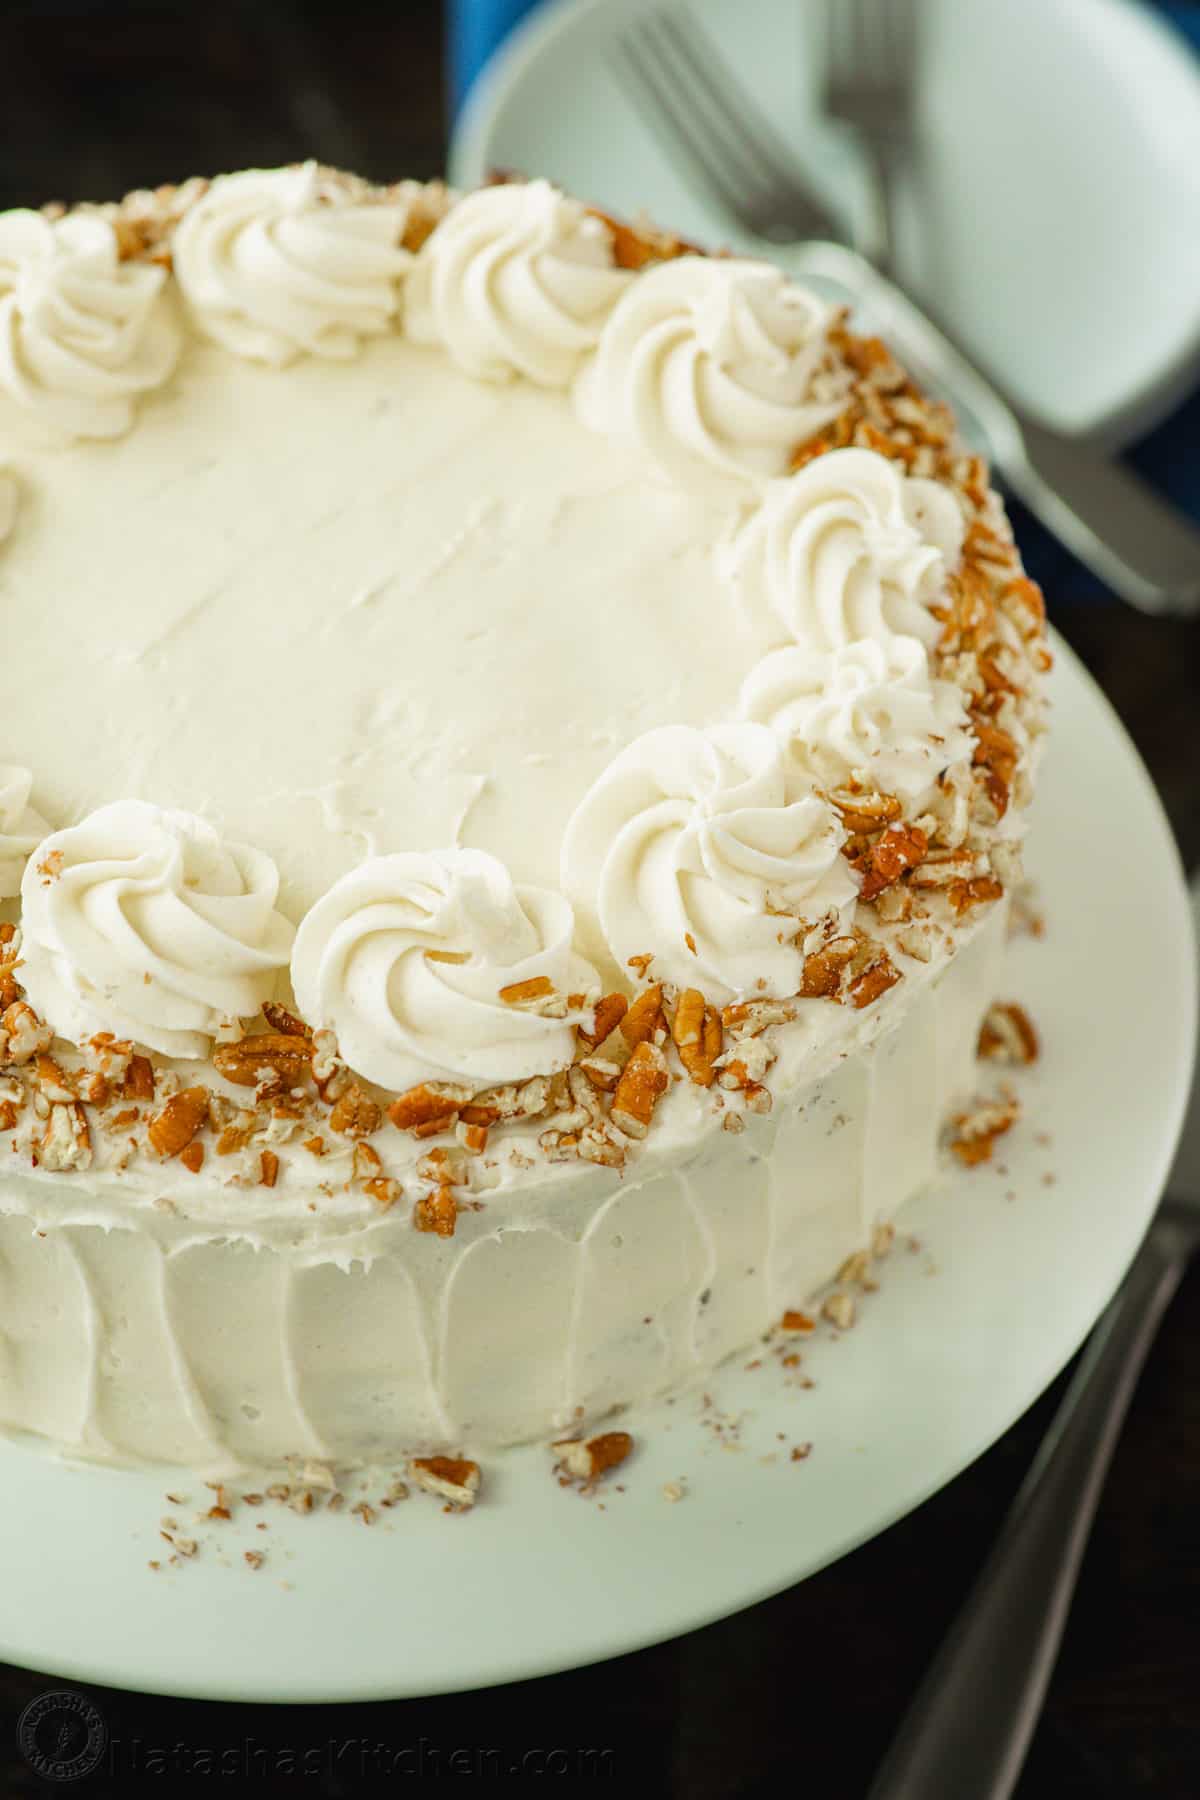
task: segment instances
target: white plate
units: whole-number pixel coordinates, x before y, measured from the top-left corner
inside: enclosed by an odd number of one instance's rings
[[[298,1702],[401,1697],[480,1686],[576,1666],[672,1636],[753,1603],[815,1572],[920,1503],[990,1445],[1041,1392],[1077,1347],[1131,1260],[1165,1177],[1185,1098],[1194,1040],[1196,979],[1188,903],[1169,829],[1144,769],[1100,692],[1060,643],[1054,685],[1056,736],[1036,814],[1031,859],[1051,925],[1044,941],[1015,944],[1009,992],[1029,1001],[1045,1038],[1044,1060],[1024,1082],[1029,1116],[1002,1146],[1001,1166],[959,1176],[906,1210],[900,1225],[923,1246],[911,1255],[898,1243],[854,1330],[804,1344],[809,1390],[790,1389],[779,1366],[724,1368],[709,1387],[723,1416],[747,1412],[737,1452],[720,1448],[692,1397],[629,1415],[640,1447],[622,1486],[589,1501],[555,1486],[544,1446],[489,1457],[485,1498],[471,1515],[447,1519],[426,1497],[414,1497],[364,1529],[357,1518],[240,1507],[233,1522],[205,1529],[196,1559],[152,1574],[146,1562],[168,1555],[156,1528],[167,1511],[186,1529],[204,1488],[171,1473],[70,1469],[24,1445],[0,1445],[4,1530],[0,1537],[0,1658],[79,1679],[187,1696]],[[254,1573],[241,1560],[243,1548],[266,1548],[268,1562]],[[670,1506],[660,1489],[682,1476],[688,1496]],[[811,1440],[809,1459],[792,1463],[789,1447]],[[190,1494],[190,1506],[166,1505],[166,1490]]]
[[[961,336],[1030,410],[1065,430],[1094,433],[1112,443],[1127,441],[1169,411],[1200,367],[1200,71],[1187,46],[1145,7],[1123,0],[928,0],[928,41],[921,109],[920,208],[906,209],[900,263],[913,292],[930,294]],[[560,0],[535,12],[508,40],[473,90],[451,146],[450,179],[469,187],[495,167],[549,175],[569,189],[628,216],[642,211],[702,243],[737,243],[737,237],[665,159],[661,144],[629,102],[609,61],[614,38],[647,0]],[[794,0],[692,0],[693,9],[793,141],[828,196],[852,204],[859,173],[839,138],[818,123],[821,6],[796,7]]]

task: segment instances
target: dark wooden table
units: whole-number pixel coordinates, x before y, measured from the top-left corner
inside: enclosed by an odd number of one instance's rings
[[[391,1791],[368,1747],[413,1748],[413,1769],[457,1774],[490,1749],[515,1768],[528,1751],[609,1749],[600,1777],[647,1778],[656,1791],[701,1800],[795,1792],[856,1800],[991,1538],[1048,1422],[1060,1382],[983,1458],[925,1506],[873,1542],[787,1594],[691,1636],[605,1665],[506,1688],[433,1700],[315,1709],[220,1706],[91,1689],[115,1737],[142,1742],[140,1767],[82,1783],[90,1794],[205,1791],[199,1774],[189,1782],[149,1767],[149,1750],[227,1751],[259,1792],[332,1796]],[[5,154],[0,159],[0,206],[116,195],[131,186],[226,168],[288,161],[312,153],[376,177],[439,172],[445,143],[440,9],[424,0],[341,0],[341,5],[265,0],[205,9],[10,0],[0,19]],[[1138,1795],[1184,1800],[1200,1797],[1200,1272],[1175,1301],[1142,1383],[1104,1498],[1049,1702],[1019,1792],[1022,1800],[1109,1800]],[[1200,861],[1200,625],[1153,621],[1100,601],[1068,572],[1050,598],[1053,618],[1113,700],[1159,785],[1189,868]],[[56,1683],[37,1673],[0,1668],[0,1794],[15,1797],[48,1791],[16,1752],[11,1728],[22,1705]],[[271,1771],[283,1749],[328,1745],[346,1746],[331,1771],[302,1778]]]

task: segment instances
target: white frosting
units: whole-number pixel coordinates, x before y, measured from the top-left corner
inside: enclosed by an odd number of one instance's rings
[[[113,226],[95,215],[74,215],[52,223],[37,212],[19,209],[0,214],[0,418],[38,440],[117,437],[129,428],[138,398],[163,383],[175,364],[181,339],[163,296],[164,270],[141,263],[121,261]]]
[[[398,283],[413,259],[400,245],[408,209],[406,204],[354,201],[311,162],[296,167],[246,171],[218,178],[177,227],[172,246],[174,271],[200,331],[237,354],[282,366],[302,352],[344,360],[357,352],[361,339],[388,331],[399,304]]]
[[[595,990],[595,973],[572,952],[573,912],[561,895],[545,888],[515,887],[503,863],[476,850],[374,857],[344,877],[306,916],[296,938],[292,966],[296,999],[309,1022],[335,1031],[341,1054],[354,1070],[385,1087],[400,1091],[433,1076],[486,1085],[527,1079],[571,1064],[580,1009],[568,1012],[567,996]],[[500,991],[538,979],[550,981],[557,1003],[551,1016],[504,1001]]]
[[[9,471],[0,468],[0,546],[10,536],[15,526],[19,502],[19,489],[16,480]]]
[[[504,380],[520,374],[544,386],[561,387],[570,381],[583,355],[595,346],[606,318],[632,276],[614,266],[609,226],[543,180],[486,187],[460,200],[423,245],[411,274],[406,300],[406,329],[415,342],[444,345],[460,367],[479,379]]]
[[[689,486],[719,478],[743,488],[785,473],[792,451],[837,414],[846,382],[820,369],[828,350],[829,306],[766,263],[684,256],[643,272],[623,297],[607,323],[595,356],[581,372],[575,396],[585,424],[644,447],[670,476]]]
[[[10,898],[19,893],[22,874],[28,857],[51,828],[40,814],[29,805],[32,777],[29,771],[21,767],[0,763],[0,899]]]
[[[769,725],[784,745],[790,791],[805,791],[815,784],[829,790],[856,778],[868,787],[900,798],[918,812],[943,769],[971,755],[973,747],[961,691],[955,683],[931,678],[925,648],[915,638],[895,637],[885,642],[864,638],[830,653],[803,646],[786,647],[770,654],[748,676],[741,690],[740,716]]]
[[[480,1449],[535,1438],[548,1439],[708,1371],[807,1300],[899,1205],[936,1175],[939,1124],[972,1087],[979,1018],[998,988],[1006,918],[998,906],[954,950],[906,969],[904,1009],[815,1007],[780,1037],[770,1116],[750,1115],[683,1080],[661,1097],[651,1134],[624,1173],[580,1163],[511,1162],[498,1132],[485,1159],[491,1179],[445,1241],[412,1229],[410,1198],[425,1190],[414,1167],[429,1145],[387,1129],[377,1142],[406,1197],[385,1213],[350,1184],[352,1145],[330,1133],[320,1160],[296,1148],[271,1191],[248,1183],[232,1193],[205,1180],[213,1157],[197,1179],[175,1164],[136,1160],[120,1171],[121,1135],[93,1132],[93,1167],[64,1176],[28,1173],[28,1146],[45,1125],[27,1108],[16,1155],[0,1131],[0,1303],[6,1353],[0,1360],[0,1425],[30,1429],[89,1459],[173,1461],[214,1476],[295,1456],[396,1463],[416,1447]],[[515,1133],[528,1162],[542,1121]],[[732,1112],[745,1126],[737,1135],[720,1128]]]
[[[714,1003],[753,993],[782,997],[798,992],[803,970],[801,919],[810,924],[853,903],[857,887],[839,851],[845,835],[827,803],[813,793],[789,800],[780,744],[768,727],[752,723],[715,726],[706,731],[670,726],[648,733],[621,752],[577,807],[562,844],[562,885],[619,965],[651,952],[654,977],[701,988]]]
[[[204,1057],[222,1021],[254,1015],[271,992],[292,946],[293,927],[274,909],[279,880],[272,860],[254,848],[224,843],[209,824],[195,816],[134,801],[119,801],[100,809],[75,826],[46,837],[27,866],[21,888],[24,964],[21,977],[31,1003],[60,1036],[78,1043],[103,1030],[174,1057]]]
[[[828,651],[868,636],[883,643],[896,633],[916,637],[928,646],[935,642],[941,627],[929,608],[944,602],[946,578],[959,559],[964,533],[963,514],[952,490],[935,481],[906,476],[901,465],[871,450],[848,448],[819,455],[796,474],[768,486],[761,507],[722,551],[719,564],[749,614],[758,619],[773,618],[795,641]]]
[[[0,616],[20,617],[20,682],[5,683],[0,753],[36,769],[40,804],[53,821],[74,820],[122,795],[182,807],[211,819],[226,838],[259,846],[278,864],[288,913],[296,918],[364,856],[462,842],[501,857],[518,882],[555,886],[560,836],[576,803],[621,746],[654,725],[727,717],[743,677],[771,645],[770,633],[743,634],[712,557],[729,515],[700,496],[655,485],[647,457],[581,430],[563,390],[474,381],[440,355],[393,333],[370,341],[350,363],[306,356],[280,372],[203,342],[192,342],[169,389],[117,445],[23,457],[20,476],[35,500],[0,553]],[[688,647],[698,616],[723,650],[699,656]]]

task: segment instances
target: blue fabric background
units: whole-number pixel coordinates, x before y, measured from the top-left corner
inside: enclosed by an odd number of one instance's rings
[[[1200,521],[1200,391],[1188,397],[1166,421],[1129,451],[1129,460],[1161,491]],[[453,103],[457,108],[481,68],[512,27],[538,4],[540,0],[449,0],[447,20],[450,88]],[[1109,597],[1099,582],[1076,563],[1038,523],[1014,508],[1015,520],[1027,566],[1057,603]],[[1154,0],[1158,8],[1200,53],[1200,0]]]

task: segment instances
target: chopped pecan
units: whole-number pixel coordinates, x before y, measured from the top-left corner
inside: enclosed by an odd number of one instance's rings
[[[621,1168],[625,1163],[625,1148],[609,1135],[601,1123],[593,1123],[579,1133],[577,1151],[579,1158],[601,1166]]]
[[[373,1177],[363,1182],[363,1189],[382,1211],[387,1211],[399,1200],[403,1191],[401,1185],[394,1179],[383,1177]]]
[[[409,1463],[409,1475],[415,1486],[446,1500],[455,1510],[466,1510],[474,1505],[480,1491],[481,1475],[479,1465],[470,1459],[436,1455],[411,1459]]]
[[[339,1134],[353,1139],[366,1137],[378,1130],[382,1122],[382,1113],[379,1105],[364,1092],[357,1084],[351,1083],[333,1105],[329,1118],[330,1128]]]
[[[960,916],[974,906],[1000,899],[1004,891],[1000,882],[993,876],[984,875],[972,879],[955,881],[947,888],[947,898],[955,913]]]
[[[49,1048],[53,1040],[53,1033],[26,1002],[18,1000],[9,1005],[0,1017],[0,1061],[19,1066],[27,1063],[35,1056]]]
[[[601,998],[596,1006],[593,1029],[589,1033],[582,1025],[578,1029],[578,1037],[580,1044],[590,1051],[599,1048],[623,1020],[628,1010],[629,1002],[624,994],[615,992]]]
[[[363,1181],[377,1177],[382,1173],[383,1165],[380,1157],[374,1147],[364,1142],[355,1143],[352,1156],[352,1167],[354,1178]]]
[[[413,1210],[412,1223],[417,1230],[446,1238],[454,1236],[458,1210],[458,1205],[451,1186],[447,1184],[439,1187],[435,1192],[416,1201]]]
[[[159,1155],[165,1159],[177,1156],[190,1144],[207,1121],[209,1114],[209,1091],[202,1086],[195,1086],[173,1095],[159,1112],[152,1117],[146,1130],[149,1140]]]
[[[269,1188],[274,1188],[277,1182],[280,1164],[279,1156],[271,1149],[263,1149],[260,1154],[260,1166],[259,1185]]]
[[[37,1055],[35,1064],[38,1087],[45,1098],[52,1102],[68,1102],[80,1097],[76,1091],[74,1076],[69,1076],[52,1056],[44,1052]]]
[[[856,834],[871,834],[890,824],[900,817],[902,809],[899,801],[895,796],[873,791],[857,791],[849,786],[830,791],[828,798],[839,814],[847,831]]]
[[[1020,1104],[1014,1096],[1006,1095],[1000,1099],[983,1102],[972,1110],[958,1115],[953,1122],[948,1147],[965,1166],[974,1166],[991,1159],[996,1139],[1010,1130],[1020,1117]]]
[[[653,1039],[665,1023],[662,1010],[663,990],[661,983],[649,985],[631,1004],[620,1022],[620,1030],[630,1048],[635,1049],[640,1045]]]
[[[715,1008],[706,1004],[703,994],[690,988],[680,995],[672,1026],[672,1034],[680,1059],[692,1082],[703,1087],[711,1086],[715,1078],[715,1061],[721,1053],[723,1036],[722,1021]]]
[[[387,1111],[391,1122],[399,1129],[419,1136],[432,1135],[452,1128],[460,1112],[472,1099],[472,1089],[460,1085],[445,1083],[423,1083],[411,1088],[389,1104]]]
[[[1014,737],[977,712],[972,717],[972,728],[977,740],[972,760],[975,765],[984,765],[1006,790],[1010,789],[1019,761],[1019,748]]]
[[[264,1003],[261,1009],[264,1017],[273,1032],[285,1035],[311,1039],[312,1031],[308,1025],[285,1007],[277,1003],[269,1001]]]
[[[997,1002],[989,1008],[982,1025],[978,1042],[978,1054],[981,1059],[1012,1065],[1029,1065],[1037,1060],[1040,1050],[1038,1034],[1025,1009],[1015,1002]]]
[[[813,952],[805,958],[800,992],[803,998],[833,998],[839,994],[843,972],[857,952],[856,940],[848,936],[831,940],[823,949]]]
[[[527,979],[499,989],[499,999],[506,1004],[518,1007],[545,999],[553,995],[555,991],[553,984],[548,977],[543,975]]]
[[[901,975],[884,951],[878,959],[872,963],[848,985],[847,996],[852,1006],[860,1010],[871,1004],[901,979]]]
[[[287,1087],[301,1085],[311,1073],[312,1061],[311,1046],[307,1039],[287,1032],[270,1032],[243,1038],[235,1042],[217,1045],[213,1052],[213,1062],[218,1072],[234,1085],[257,1086],[264,1076],[272,1076]]]
[[[0,958],[0,1014],[19,999],[22,991],[16,977],[16,970],[19,965],[18,959],[14,957]]]
[[[616,1086],[621,1074],[621,1066],[617,1063],[593,1056],[585,1058],[577,1066],[584,1071],[586,1077],[599,1092],[611,1092]]]
[[[796,1008],[792,1001],[770,999],[731,1003],[724,1008],[720,1016],[722,1025],[737,1038],[755,1037],[772,1026],[792,1022],[796,1017]]]
[[[554,1442],[551,1447],[559,1469],[567,1479],[591,1483],[625,1462],[633,1450],[633,1438],[629,1433],[622,1431],[609,1431],[587,1440],[570,1439]]]
[[[83,1107],[73,1101],[65,1104],[52,1103],[44,1133],[37,1143],[38,1161],[43,1168],[59,1172],[88,1168],[92,1155],[89,1128]]]
[[[657,1102],[669,1084],[670,1078],[662,1052],[647,1040],[637,1044],[614,1090],[611,1115],[614,1124],[631,1136],[638,1138],[646,1136]]]
[[[888,826],[876,843],[864,851],[855,863],[863,878],[860,898],[868,902],[922,862],[928,851],[929,845],[926,833],[916,826]]]
[[[143,1100],[153,1099],[155,1090],[155,1076],[152,1064],[147,1057],[136,1054],[130,1057],[123,1084],[123,1092],[127,1098]]]

